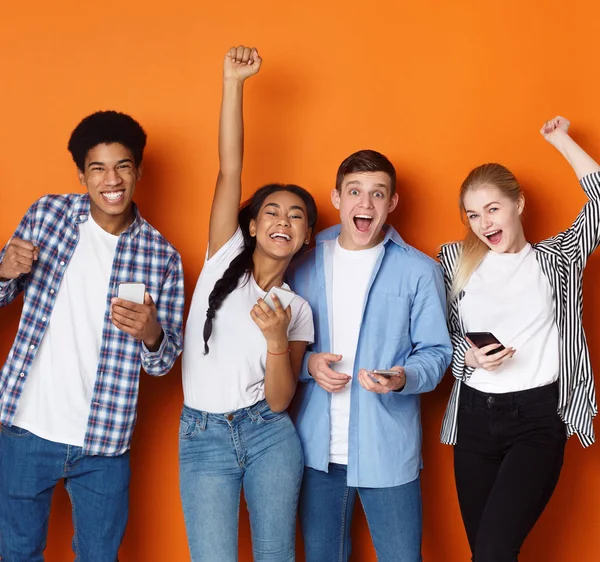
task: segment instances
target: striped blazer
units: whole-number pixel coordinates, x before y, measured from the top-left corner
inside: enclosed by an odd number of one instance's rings
[[[538,262],[551,285],[555,307],[555,318],[560,337],[559,396],[558,413],[566,425],[568,437],[576,433],[585,448],[595,441],[593,419],[597,412],[594,379],[582,319],[583,306],[582,289],[583,272],[587,259],[600,243],[600,171],[583,177],[580,183],[589,199],[570,228],[553,237],[532,245]],[[465,331],[459,309],[460,296],[448,304],[448,324],[453,346],[453,355],[451,368],[455,381],[443,421],[440,440],[446,444],[456,444],[459,397],[462,383],[468,381],[474,370],[465,365],[465,355],[469,347],[465,339]],[[438,256],[443,269],[446,287],[449,296],[462,244],[458,242],[443,245]]]

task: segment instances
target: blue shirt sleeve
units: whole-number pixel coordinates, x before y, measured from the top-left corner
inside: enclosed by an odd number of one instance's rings
[[[413,347],[412,351],[404,366],[406,375],[406,383],[400,394],[419,394],[433,390],[441,380],[450,362],[452,355],[452,347],[447,329],[446,316],[446,301],[445,288],[440,267],[437,265],[430,276],[423,276],[420,280],[410,312],[410,336]]]

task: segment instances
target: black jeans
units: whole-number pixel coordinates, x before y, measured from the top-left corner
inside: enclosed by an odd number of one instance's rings
[[[458,439],[454,452],[455,477],[460,507],[474,562],[515,562],[525,539],[546,506],[556,486],[562,466],[566,439],[566,428],[557,413],[558,388],[556,383],[547,386],[504,394],[486,394],[462,384],[459,406],[458,425]]]

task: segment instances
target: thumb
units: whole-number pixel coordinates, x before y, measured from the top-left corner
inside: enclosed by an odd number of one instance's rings
[[[324,358],[329,362],[338,362],[342,359],[342,355],[338,354],[328,353],[326,353]]]
[[[262,63],[262,59],[259,54],[257,49],[255,47],[252,52],[252,58],[254,62],[259,64]]]
[[[147,305],[154,305],[154,302],[151,296],[148,292],[145,292],[144,304]]]
[[[467,342],[470,346],[470,347],[475,349],[478,347],[467,337],[465,337],[465,338]]]

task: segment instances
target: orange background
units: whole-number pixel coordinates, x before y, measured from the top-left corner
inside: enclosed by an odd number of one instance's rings
[[[320,206],[321,228],[338,221],[328,199],[339,161],[358,148],[375,148],[390,156],[398,169],[401,204],[390,219],[407,240],[433,256],[439,243],[463,236],[456,204],[459,183],[473,166],[486,161],[501,161],[519,176],[527,192],[527,235],[535,241],[568,226],[585,200],[573,174],[560,155],[537,134],[542,122],[558,113],[572,119],[574,137],[600,159],[597,58],[599,7],[594,0],[522,2],[355,0],[345,2],[258,0],[254,2],[128,1],[3,2],[0,20],[0,169],[1,175],[0,240],[7,241],[30,202],[43,194],[80,190],[66,144],[70,131],[83,116],[98,109],[119,109],[137,117],[149,133],[144,175],[136,199],[144,216],[180,249],[185,267],[188,299],[199,273],[205,249],[210,202],[217,170],[217,135],[222,57],[230,45],[241,43],[258,46],[265,62],[260,75],[247,86],[245,193],[271,181],[295,182],[312,190]],[[179,362],[168,377],[158,379],[142,376],[139,420],[133,443],[130,521],[120,557],[122,561],[187,561],[188,553],[178,488],[177,433],[182,397]],[[526,543],[521,558],[525,562],[595,561],[600,559],[600,446],[584,451],[575,438],[569,441],[563,475],[552,501]],[[436,391],[423,397],[424,451],[424,558],[426,562],[466,561],[469,556],[453,483],[452,448],[439,444],[438,434],[451,383],[449,375]],[[595,369],[600,370],[600,260],[593,255],[586,272],[585,323]],[[55,496],[47,552],[49,562],[72,561],[70,507],[62,486]],[[18,302],[0,312],[0,361],[4,360],[15,334],[21,306]],[[354,561],[375,561],[364,517],[357,512],[354,527]],[[242,514],[239,560],[252,560],[247,516]]]

